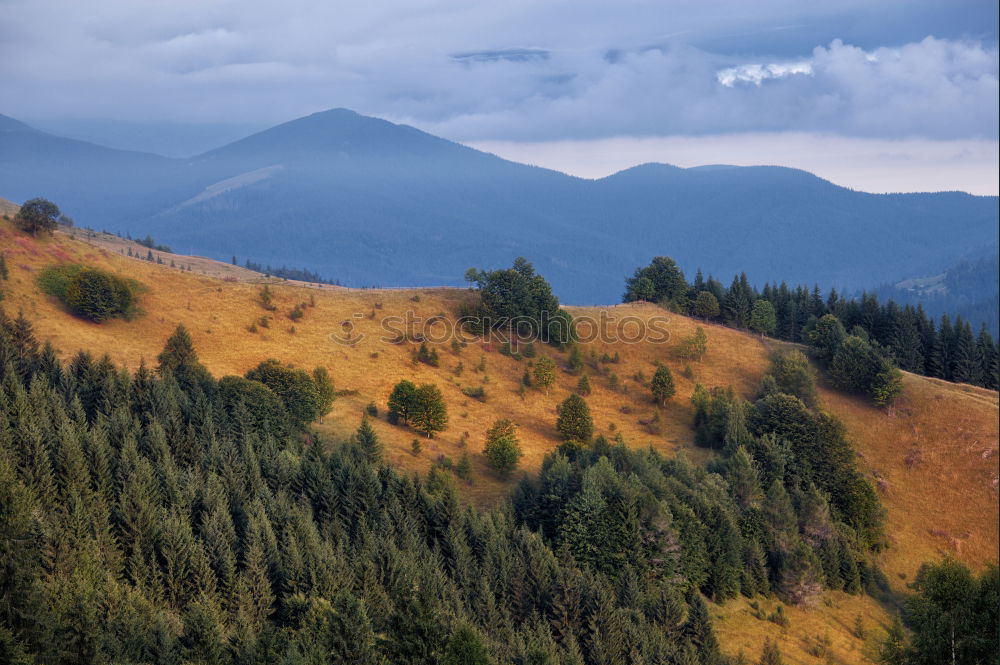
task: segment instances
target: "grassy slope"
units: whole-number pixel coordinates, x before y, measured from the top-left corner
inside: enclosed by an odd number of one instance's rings
[[[499,416],[519,422],[525,451],[523,466],[532,471],[555,445],[555,405],[571,391],[579,378],[560,371],[558,383],[546,394],[531,390],[523,401],[515,391],[526,364],[498,354],[499,345],[474,341],[455,356],[446,343],[438,346],[442,361],[439,369],[410,362],[411,344],[394,345],[380,340],[382,325],[409,312],[424,320],[441,312],[450,321],[457,305],[470,294],[459,289],[390,290],[312,289],[273,281],[278,309],[269,328],[250,333],[247,326],[266,313],[256,301],[260,279],[245,274],[214,278],[211,264],[198,264],[192,274],[142,261],[64,236],[35,240],[13,231],[9,223],[0,222],[0,250],[5,251],[11,272],[5,305],[10,314],[22,309],[36,324],[36,332],[67,356],[82,348],[109,355],[134,369],[142,358],[151,363],[178,322],[188,326],[202,360],[215,375],[240,374],[269,356],[304,367],[327,366],[341,390],[348,390],[318,428],[342,436],[355,429],[365,405],[374,400],[382,411],[391,386],[401,378],[438,383],[448,400],[451,419],[449,430],[424,443],[421,456],[410,454],[410,443],[418,434],[377,421],[376,428],[386,445],[386,458],[406,470],[425,471],[439,454],[456,458],[462,451],[461,436],[467,431],[475,483],[463,489],[472,501],[486,506],[503,496],[509,487],[488,473],[480,453],[484,430]],[[907,374],[905,399],[892,411],[881,411],[820,386],[824,406],[843,418],[862,458],[862,465],[878,483],[886,507],[893,546],[884,556],[883,566],[896,588],[903,588],[921,562],[951,554],[977,567],[997,560],[997,394]],[[692,363],[693,381],[680,376],[685,363],[671,355],[672,344],[585,344],[585,353],[620,353],[621,363],[602,365],[619,376],[627,392],[609,390],[609,379],[589,369],[593,394],[588,399],[599,432],[622,432],[629,442],[703,459],[707,453],[692,447],[690,394],[696,381],[708,386],[731,385],[748,399],[766,367],[769,342],[720,326],[706,325],[710,351],[701,363]],[[720,637],[727,652],[742,649],[755,659],[765,633],[779,639],[787,663],[820,662],[807,652],[808,640],[829,635],[842,662],[863,662],[864,643],[851,635],[855,616],[862,615],[868,628],[885,621],[885,613],[871,599],[829,594],[810,611],[794,610],[788,631],[752,617],[742,600],[715,609]],[[43,267],[61,261],[87,262],[135,278],[148,288],[140,300],[145,313],[134,320],[94,325],[68,316],[55,301],[39,292],[34,279]],[[650,435],[639,422],[653,416],[647,390],[631,378],[640,370],[649,378],[658,359],[673,367],[678,394],[664,412],[664,426],[660,435]],[[650,305],[623,305],[604,309],[614,318],[665,316],[663,310]],[[698,322],[670,314],[667,326],[674,340],[692,333]],[[330,337],[343,332],[347,321],[365,338],[352,346],[335,343]],[[285,315],[296,304],[313,298],[317,305],[295,324]],[[484,404],[464,396],[459,389],[483,384],[489,397]],[[574,315],[598,315],[598,308],[570,308]],[[566,355],[539,347],[563,366]],[[481,374],[472,370],[484,356],[488,368]],[[460,361],[466,368],[460,377],[452,371]]]

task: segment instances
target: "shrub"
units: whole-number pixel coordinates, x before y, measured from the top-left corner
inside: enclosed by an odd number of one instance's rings
[[[466,387],[461,389],[461,392],[466,396],[477,400],[481,402],[486,402],[486,393],[483,386],[479,386],[477,387]]]
[[[676,349],[677,356],[687,359],[701,360],[707,350],[707,337],[703,329],[699,325],[693,335],[682,339],[679,343]]]
[[[547,392],[548,388],[555,383],[556,377],[556,364],[549,358],[543,355],[534,364],[531,377],[533,385]]]
[[[39,277],[39,285],[45,292],[55,296],[74,314],[91,321],[100,323],[112,318],[129,316],[135,310],[137,283],[103,270],[77,265],[61,265],[46,269]]]

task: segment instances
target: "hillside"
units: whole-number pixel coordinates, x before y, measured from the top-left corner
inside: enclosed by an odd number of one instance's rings
[[[260,285],[228,274],[221,279],[148,263],[62,235],[38,241],[17,233],[2,221],[0,243],[11,273],[3,306],[11,313],[22,310],[34,323],[39,338],[51,341],[67,359],[80,348],[106,354],[133,369],[144,359],[151,364],[178,322],[188,326],[201,359],[215,375],[241,374],[269,356],[302,367],[327,366],[342,394],[318,430],[342,437],[355,429],[365,406],[373,400],[382,412],[391,386],[402,377],[440,385],[452,413],[449,430],[424,444],[419,457],[410,453],[414,431],[389,425],[382,416],[375,425],[386,446],[386,457],[402,469],[425,472],[439,454],[455,458],[463,452],[462,433],[473,462],[473,484],[462,488],[468,499],[490,506],[510,488],[487,471],[481,453],[483,432],[498,416],[509,417],[521,425],[525,470],[536,471],[545,453],[556,447],[555,408],[579,379],[560,371],[557,385],[547,395],[531,390],[522,401],[515,390],[526,365],[499,353],[499,345],[474,341],[455,356],[446,343],[438,346],[443,361],[438,369],[411,362],[412,345],[381,342],[382,326],[409,312],[423,321],[442,313],[446,323],[469,293],[460,289],[385,290],[315,289],[272,281],[278,307],[269,326],[251,334],[247,327],[266,313],[256,302]],[[881,563],[894,587],[902,590],[921,562],[949,554],[978,567],[997,560],[997,394],[907,374],[904,399],[891,411],[880,411],[820,386],[823,405],[843,419],[886,508],[891,545]],[[602,371],[589,370],[594,393],[588,399],[599,431],[611,435],[621,432],[629,443],[704,460],[709,453],[692,446],[692,409],[689,400],[695,381],[708,386],[731,385],[742,395],[750,398],[768,363],[769,342],[724,327],[706,326],[710,348],[703,362],[691,364],[693,379],[680,375],[685,363],[671,355],[671,345],[586,343],[585,354],[619,353],[620,363],[598,364]],[[860,662],[865,646],[849,633],[856,616],[863,615],[869,628],[887,619],[872,599],[830,593],[822,605],[806,613],[796,609],[790,631],[750,617],[743,600],[712,608],[725,649],[756,653],[765,632],[780,638],[787,663],[812,663],[805,641],[830,633],[844,662]],[[145,288],[139,318],[96,325],[73,318],[38,290],[35,279],[43,267],[68,260],[98,265],[138,280]],[[679,392],[666,410],[663,432],[654,436],[639,422],[653,415],[646,391],[632,377],[641,370],[648,379],[656,359],[673,366]],[[605,309],[616,320],[627,316],[645,322],[665,312],[651,305],[625,305]],[[698,322],[671,315],[667,326],[674,339],[690,334]],[[311,298],[316,302],[295,325],[283,314]],[[347,324],[364,337],[352,345],[334,343],[330,336],[344,334]],[[486,402],[465,397],[459,389],[483,385]],[[616,373],[623,387],[613,392],[603,371]],[[576,317],[600,314],[597,308],[569,307]],[[539,350],[565,365],[565,357],[546,347]],[[458,377],[453,370],[461,361],[466,370]],[[473,370],[485,358],[485,372]]]
[[[862,288],[944,268],[997,243],[997,199],[956,193],[875,195],[844,189],[800,170],[763,166],[684,169],[648,163],[594,182],[512,162],[406,127],[337,108],[288,122],[187,160],[110,149],[41,132],[9,119],[0,128],[0,195],[16,200],[46,195],[83,225],[141,236],[149,234],[181,251],[226,260],[233,255],[263,264],[300,266],[352,286],[458,284],[466,267],[506,265],[517,255],[530,255],[564,301],[586,304],[617,302],[622,277],[657,254],[672,255],[689,273],[699,267],[726,281],[743,270],[755,281],[817,282],[825,288]],[[785,252],[772,252],[773,239],[781,237]]]

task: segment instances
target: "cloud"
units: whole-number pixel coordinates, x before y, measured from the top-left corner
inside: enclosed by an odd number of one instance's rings
[[[424,125],[438,132],[467,139],[498,138],[529,140],[626,135],[711,134],[750,131],[818,131],[865,137],[996,138],[999,94],[997,48],[977,42],[926,38],[916,43],[868,51],[837,40],[814,49],[807,59],[772,63],[731,63],[731,59],[684,45],[619,54],[613,59],[574,53],[570,59],[558,53],[545,63],[520,68],[514,77],[485,66],[476,71],[481,86],[488,83],[495,96],[502,85],[506,105],[494,105],[489,97],[477,104],[478,86],[453,101],[457,112],[444,120]],[[541,75],[558,73],[573,74],[552,84]],[[420,108],[413,108],[410,120],[421,123]]]
[[[766,65],[756,64],[747,64],[726,68],[717,72],[716,77],[720,84],[727,87],[732,87],[739,83],[751,83],[759,87],[766,79],[776,79],[798,74],[803,75],[813,75],[812,63],[806,62],[798,62],[796,63],[771,63]]]
[[[381,0],[350,4],[303,0],[274,3],[261,0],[153,0],[139,4],[129,0],[2,0],[5,18],[0,27],[0,112],[19,118],[113,118],[132,121],[275,123],[338,105],[409,124],[458,140],[526,140],[792,131],[825,132],[864,137],[997,138],[997,52],[993,2],[909,0],[814,2],[807,6],[793,0],[758,0],[750,13],[742,0],[624,0],[620,4],[593,0],[414,0],[404,3]]]

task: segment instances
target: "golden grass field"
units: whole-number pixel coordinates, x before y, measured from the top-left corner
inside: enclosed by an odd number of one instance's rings
[[[440,454],[456,459],[465,449],[473,461],[473,483],[461,487],[468,500],[485,507],[504,497],[511,482],[502,482],[488,471],[481,453],[484,431],[500,416],[519,423],[524,453],[522,468],[532,472],[558,443],[554,427],[556,405],[574,389],[579,377],[563,372],[547,394],[530,389],[522,400],[516,388],[527,363],[500,354],[500,344],[473,340],[456,355],[446,341],[436,345],[441,361],[439,368],[411,362],[412,343],[394,344],[380,339],[395,317],[413,316],[419,322],[442,316],[431,330],[439,332],[453,321],[458,304],[471,294],[462,288],[359,290],[336,287],[316,288],[270,279],[278,310],[267,313],[257,301],[263,276],[209,260],[163,255],[166,266],[126,257],[126,242],[104,238],[98,246],[82,241],[83,231],[35,239],[15,231],[9,222],[0,222],[0,246],[10,270],[3,307],[12,315],[21,309],[35,324],[36,333],[67,357],[82,349],[105,354],[133,369],[143,360],[151,364],[178,322],[188,327],[202,362],[216,375],[241,374],[268,357],[306,368],[326,366],[343,393],[317,430],[343,438],[356,428],[366,405],[374,400],[381,413],[375,425],[391,462],[407,471],[425,472]],[[820,385],[823,406],[843,419],[860,456],[860,464],[877,485],[887,511],[887,527],[892,545],[880,561],[895,588],[904,589],[922,562],[951,555],[977,568],[998,561],[998,404],[996,392],[906,374],[904,396],[893,409],[880,410]],[[708,332],[708,352],[702,361],[689,363],[674,356],[672,343],[583,343],[584,356],[619,353],[621,362],[599,365],[618,375],[620,388],[612,391],[608,377],[587,367],[593,392],[587,399],[599,433],[620,434],[631,444],[705,460],[709,453],[693,447],[691,394],[695,384],[730,386],[749,399],[768,365],[769,347],[780,345],[741,332],[674,315],[648,303],[608,307],[567,307],[575,317],[610,316],[612,329],[628,316],[647,325],[662,316],[673,341],[690,334],[700,325]],[[786,663],[820,663],[827,657],[809,654],[810,642],[829,635],[834,662],[868,663],[877,626],[887,623],[887,613],[871,598],[828,593],[813,609],[788,609],[792,625],[786,630],[752,617],[745,600],[713,608],[724,651],[757,658],[765,634],[779,640]],[[86,262],[133,278],[145,287],[140,302],[143,313],[131,321],[118,320],[96,325],[72,317],[36,286],[37,275],[46,266],[61,262]],[[411,454],[411,442],[419,433],[384,422],[385,401],[393,385],[402,378],[438,384],[449,404],[449,429],[422,444],[420,456]],[[678,393],[662,413],[662,431],[654,436],[641,422],[655,413],[647,390],[633,378],[640,371],[649,379],[658,360],[673,369]],[[460,388],[481,386],[487,391],[485,403],[465,396]],[[287,317],[293,305],[315,301],[297,323]],[[856,615],[869,629],[868,643],[852,634]],[[563,368],[567,356],[540,344],[538,353],[550,355]],[[270,313],[270,326],[251,333],[247,327]],[[189,273],[168,267],[171,259],[195,268]],[[354,344],[335,342],[351,329]],[[680,373],[690,363],[692,380]],[[454,370],[460,362],[465,368],[459,377]],[[484,358],[486,370],[473,371]]]

